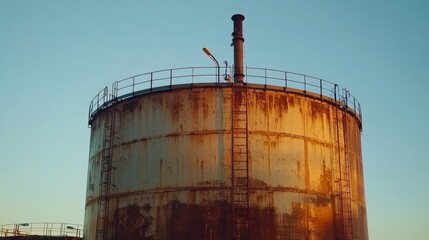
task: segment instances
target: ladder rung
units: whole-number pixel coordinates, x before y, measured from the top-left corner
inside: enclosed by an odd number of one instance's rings
[[[247,137],[245,136],[233,136],[233,140],[235,140],[235,142],[239,142],[238,141],[247,139]],[[245,134],[244,132],[243,134]]]
[[[237,166],[233,167],[233,171],[235,172],[240,171],[247,171],[248,169],[248,167],[246,165],[242,164],[236,164],[240,166]]]
[[[232,143],[239,144],[239,141],[244,142],[242,141],[247,139],[246,136],[242,136],[244,137],[233,137],[232,139],[236,141]],[[247,144],[246,145],[247,147]]]
[[[233,166],[233,170],[236,170],[243,169],[243,168],[247,170],[248,168],[248,167],[245,160],[234,160],[233,163],[237,163],[235,165],[237,166]]]
[[[247,146],[247,144],[234,144],[234,146]]]
[[[232,195],[237,196],[248,196],[248,194],[249,194],[247,190],[245,190],[247,187],[247,185],[238,185],[235,187],[239,187],[242,189],[234,189],[233,193],[234,191],[234,194]]]
[[[247,134],[247,128],[245,127],[241,127],[239,128],[237,127],[232,129],[233,134],[233,138],[240,138],[244,137],[239,135],[243,135],[246,136]]]
[[[240,149],[242,150],[238,149],[240,150],[234,149],[233,153],[240,154],[247,154],[247,149]]]
[[[234,149],[233,152],[233,153],[242,154],[246,154],[247,152],[247,147],[243,146],[235,146],[238,147]],[[241,148],[242,149],[237,149],[237,148]]]
[[[248,196],[248,191],[244,190],[239,190],[235,189],[234,192],[234,194],[232,195],[237,196]],[[236,184],[236,187],[245,188],[247,187],[247,184]]]
[[[245,163],[248,161],[244,160],[233,160],[233,162],[240,163]]]
[[[248,198],[247,196],[237,197],[237,195],[234,199],[235,204],[237,205],[241,205],[242,207],[246,207],[248,204]]]
[[[245,190],[238,190],[233,192],[235,193],[233,194],[242,195],[248,195],[248,192]],[[243,183],[235,183],[235,187],[246,188],[248,184],[247,182]]]
[[[238,195],[234,195],[234,199],[235,203],[239,203],[246,204],[248,203],[248,195],[246,194],[240,194]]]
[[[248,148],[246,143],[244,146],[242,142],[241,144],[239,143],[238,142],[238,141],[234,144],[233,142],[233,147],[232,151],[238,153],[247,153]]]

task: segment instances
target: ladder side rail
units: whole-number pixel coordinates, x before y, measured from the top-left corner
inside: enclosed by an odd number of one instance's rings
[[[114,138],[115,118],[115,114],[114,110],[109,110],[106,115],[107,115],[105,122],[103,136],[103,148],[101,152],[100,175],[98,209],[97,215],[96,230],[96,240],[103,240],[107,239],[107,232],[109,228],[109,198],[111,185],[111,172],[113,168],[112,163],[113,148]]]
[[[249,239],[249,195],[248,190],[249,186],[248,175],[248,135],[247,106],[247,86],[241,84],[239,85],[234,84],[232,88],[232,205],[233,239]]]
[[[343,113],[343,125],[344,147],[344,163],[345,167],[344,180],[344,202],[343,206],[344,218],[343,222],[345,235],[345,239],[349,240],[353,240],[353,227],[352,220],[351,197],[351,188],[350,169],[349,148],[348,150],[349,144],[348,133],[347,114],[346,110],[347,108],[347,104]],[[346,95],[346,103],[347,101],[347,92]]]

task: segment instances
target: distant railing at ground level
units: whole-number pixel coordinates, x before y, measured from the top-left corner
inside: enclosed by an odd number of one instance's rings
[[[63,223],[41,222],[35,223],[22,223],[14,224],[0,225],[0,237],[30,236],[37,236],[60,237],[73,237],[82,238],[83,234],[83,225],[75,224]]]
[[[94,116],[98,111],[107,107],[116,101],[121,100],[141,94],[166,89],[171,89],[175,86],[183,84],[195,84],[202,83],[225,84],[232,83],[233,73],[231,67],[188,67],[184,68],[178,68],[156,71],[137,75],[114,82],[110,91],[107,86],[99,92],[91,101],[89,108],[88,122],[90,124]],[[296,89],[301,90],[305,94],[310,92],[320,96],[321,100],[325,96],[332,98],[338,105],[354,112],[359,119],[362,120],[362,113],[360,104],[355,97],[351,95],[349,91],[345,89],[340,90],[339,86],[334,83],[315,77],[298,73],[277,70],[264,68],[246,67],[245,72],[245,82],[250,84],[259,84],[267,86],[281,86],[286,92],[289,89]],[[219,77],[218,72],[224,73]]]

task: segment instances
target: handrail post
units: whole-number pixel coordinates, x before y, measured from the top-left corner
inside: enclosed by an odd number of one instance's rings
[[[307,85],[306,80],[306,75],[304,75],[304,94],[306,94]]]
[[[104,90],[103,103],[103,105],[107,106],[108,98],[108,90],[107,85]]]
[[[356,111],[356,101],[354,100],[356,100],[354,96],[353,98],[353,103],[355,113]]]
[[[111,87],[112,91],[111,96],[111,100],[113,100],[115,95],[115,83],[117,82],[113,82],[112,85],[112,89]]]
[[[117,81],[116,80],[115,89],[115,98],[117,98],[119,93],[119,88],[118,90],[119,86],[119,82]]]
[[[320,83],[320,98],[323,99],[323,85],[322,87],[323,82],[322,79],[319,79]]]
[[[92,107],[93,101],[91,101],[88,113],[88,124],[90,122],[91,118],[91,114],[93,106]]]
[[[153,87],[153,72],[151,72],[150,75],[150,91],[152,91]]]
[[[132,94],[134,97],[135,89],[135,76],[133,76],[132,81],[133,79],[132,84]]]
[[[267,83],[267,70],[265,67],[264,71],[264,75],[265,87],[266,89]]]
[[[100,104],[100,100],[99,97],[100,99],[100,94],[97,94],[97,108],[98,110]]]
[[[288,85],[287,82],[287,72],[284,72],[285,76],[285,87],[286,89]]]
[[[334,84],[334,98],[336,105],[337,103],[337,91],[338,85],[336,84]]]
[[[116,80],[112,85],[112,95],[111,93],[112,97],[112,101],[113,100],[116,98],[117,92],[117,86],[118,82]]]
[[[217,64],[217,82],[220,83],[220,67],[218,63]]]
[[[174,70],[170,69],[170,90],[172,87],[172,71]]]
[[[345,102],[346,110],[348,107],[348,93],[347,89],[344,88]]]
[[[359,101],[358,104],[358,109],[360,118],[362,119],[362,112],[361,107]]]

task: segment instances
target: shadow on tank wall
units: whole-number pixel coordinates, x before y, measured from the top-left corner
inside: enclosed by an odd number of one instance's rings
[[[127,207],[117,209],[115,216],[117,223],[115,231],[115,239],[134,240],[183,239],[195,240],[206,239],[231,239],[232,234],[231,213],[232,209],[231,204],[226,201],[217,201],[206,205],[186,204],[173,200],[170,204],[154,209],[148,204],[144,206],[140,207],[134,204]],[[311,239],[333,239],[334,235],[333,222],[328,218],[324,218],[324,216],[330,216],[332,210],[330,201],[325,198],[314,198],[312,197],[303,202],[295,202],[291,203],[292,212],[288,213],[281,213],[273,207],[250,207],[250,220],[252,228],[250,230],[251,238],[268,240],[281,239],[294,239],[298,240]],[[148,231],[151,227],[156,229],[155,234]],[[154,221],[153,215],[157,216],[157,222]]]

